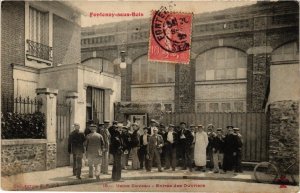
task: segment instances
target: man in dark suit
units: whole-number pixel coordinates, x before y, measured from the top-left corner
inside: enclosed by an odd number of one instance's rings
[[[232,170],[235,163],[235,157],[237,153],[238,147],[238,138],[237,136],[233,134],[233,126],[227,126],[228,131],[225,137],[224,142],[224,151],[223,168],[224,173],[225,173]]]
[[[121,178],[122,165],[121,160],[122,155],[124,151],[124,144],[122,136],[122,132],[123,124],[118,122],[116,132],[113,133],[115,134],[111,136],[111,153],[113,156],[113,160],[114,160],[113,164],[112,175],[112,180],[115,181],[119,181]]]
[[[180,130],[178,134],[179,136],[179,142],[178,144],[180,148],[180,152],[183,160],[183,170],[187,170],[187,166],[191,172],[192,170],[192,150],[194,137],[191,132],[191,131],[186,128],[186,124],[185,122],[181,122],[180,125]]]
[[[82,161],[84,151],[84,147],[85,137],[83,133],[79,132],[80,126],[79,124],[75,123],[73,127],[74,127],[74,131],[71,132],[69,136],[68,143],[68,152],[73,154],[73,175],[76,175],[77,179],[81,179],[81,175]]]
[[[240,133],[240,129],[238,128],[233,128],[234,132],[234,134],[237,138],[237,152],[235,158],[235,171],[236,173],[240,173],[244,172],[242,170],[241,157],[242,159],[242,148],[243,142],[242,135]]]
[[[148,133],[148,128],[146,127],[144,129],[143,128],[144,134],[140,136],[140,149],[138,151],[139,160],[140,164],[140,169],[143,169],[145,163],[145,167],[148,172],[149,170],[149,160],[147,158],[148,153],[147,151],[147,147],[149,142],[150,136]]]
[[[164,133],[163,137],[165,144],[164,142],[165,156],[165,170],[171,169],[170,168],[170,164],[171,166],[173,171],[175,171],[176,165],[176,147],[178,140],[178,136],[176,132],[174,131],[174,127],[176,127],[172,124],[170,124],[168,128],[168,132]]]
[[[160,172],[162,172],[161,166],[161,162],[160,157],[161,149],[163,146],[164,141],[163,140],[162,136],[158,134],[158,130],[159,129],[155,128],[153,130],[153,135],[150,137],[147,149],[149,157],[149,171],[151,171],[152,165],[154,160],[156,161],[159,173]]]

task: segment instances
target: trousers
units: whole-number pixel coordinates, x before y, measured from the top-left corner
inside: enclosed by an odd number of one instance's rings
[[[89,177],[93,177],[93,173],[95,172],[95,176],[100,176],[100,171],[101,167],[102,157],[88,157],[89,173]]]
[[[118,153],[114,153],[113,156],[114,161],[113,163],[112,176],[112,180],[117,181],[121,179],[121,172],[122,168],[121,159],[122,153],[120,152],[116,152]]]
[[[81,153],[77,154],[73,154],[73,175],[77,175],[75,176],[80,177],[81,173],[82,166],[82,162],[83,154]]]
[[[218,150],[217,152],[213,152],[213,159],[214,167],[214,171],[219,171],[219,163],[223,164],[223,153],[220,153]]]
[[[108,173],[109,157],[109,152],[107,151],[105,152],[103,152],[102,162],[101,169],[101,173],[106,174]]]
[[[161,166],[160,153],[158,149],[156,147],[155,149],[150,151],[149,154],[150,158],[149,163],[149,170],[151,171],[153,163],[154,159],[155,160],[157,164],[158,170],[161,170]]]

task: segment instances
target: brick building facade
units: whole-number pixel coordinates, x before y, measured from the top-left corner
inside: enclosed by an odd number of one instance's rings
[[[118,59],[120,51],[126,51],[127,57],[127,68],[122,73],[122,102],[115,105],[119,112],[126,112],[124,118],[123,113],[116,114],[117,118],[124,119],[133,114],[148,113],[149,118],[155,118],[160,119],[158,111],[163,110],[175,112],[258,112],[264,110],[264,103],[267,93],[270,76],[270,66],[272,59],[272,55],[276,49],[290,42],[298,46],[298,5],[294,2],[259,2],[253,5],[234,8],[208,13],[194,15],[192,38],[191,59],[189,65],[175,64],[163,64],[149,63],[147,60],[150,20],[145,19],[106,24],[82,28],[82,52],[82,61],[87,61],[95,57],[107,59],[112,65],[118,65]],[[135,110],[134,104],[143,104],[144,110]],[[153,104],[161,107],[151,112],[147,108],[152,109]],[[297,49],[292,51],[289,47],[289,52],[297,53]],[[156,95],[150,95],[153,91]]]

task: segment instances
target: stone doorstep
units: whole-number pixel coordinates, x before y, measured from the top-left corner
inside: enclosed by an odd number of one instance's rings
[[[124,180],[138,180],[159,179],[165,180],[170,179],[179,179],[177,180],[184,179],[190,179],[197,180],[195,179],[204,180],[208,180],[229,181],[250,182],[255,182],[255,180],[251,179],[242,178],[222,177],[206,177],[190,176],[185,175],[181,176],[149,176],[129,177],[125,177],[121,178],[122,182]],[[83,178],[85,179],[78,180],[74,180],[66,182],[55,182],[53,183],[36,185],[28,188],[23,188],[13,189],[9,191],[19,191],[40,190],[57,187],[64,186],[74,185],[92,183],[99,182],[95,179]],[[108,178],[104,178],[99,181],[101,182],[107,182],[112,181],[110,177]]]

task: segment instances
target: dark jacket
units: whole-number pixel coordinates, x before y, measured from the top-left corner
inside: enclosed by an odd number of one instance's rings
[[[214,136],[211,142],[211,148],[213,148],[215,149],[214,152],[220,151],[218,152],[223,153],[224,151],[224,136],[220,136],[219,138],[219,136],[215,136],[215,138]]]
[[[224,153],[230,153],[230,154],[234,152],[237,152],[238,150],[238,136],[233,134],[228,134],[225,136],[224,143]]]
[[[76,154],[80,154],[84,153],[84,147],[85,137],[83,133],[78,132],[74,130],[74,131],[71,132],[69,136],[68,143],[68,152],[71,153]]]
[[[132,148],[137,147],[141,146],[140,145],[140,133],[139,135],[138,130],[136,130],[132,133],[131,138],[131,146]]]
[[[126,150],[130,151],[131,147],[131,134],[129,132],[125,131],[126,132],[122,132],[121,136],[123,140],[123,149]]]
[[[124,144],[122,136],[120,132],[117,131],[113,133],[115,134],[111,137],[111,143],[110,152],[111,154],[122,153],[124,150]]]
[[[175,148],[179,140],[178,135],[174,130],[173,133],[173,143],[172,144],[167,140],[168,132],[164,133],[163,137],[164,141],[164,145],[169,146],[167,145],[172,145],[173,148]]]
[[[143,144],[143,135],[141,135],[140,138],[139,143],[140,141],[140,147],[141,147],[145,146]],[[150,136],[151,135],[147,134],[147,142],[149,143]]]
[[[194,137],[191,132],[190,130],[184,129],[186,130],[181,130],[178,132],[178,136],[180,145],[182,145],[185,147],[183,148],[188,148],[192,147],[193,143]],[[182,134],[184,134],[185,138],[181,138]]]

